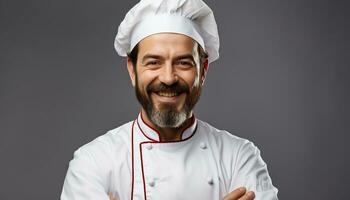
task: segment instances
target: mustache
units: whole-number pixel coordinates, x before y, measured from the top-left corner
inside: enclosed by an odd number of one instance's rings
[[[155,84],[148,85],[146,89],[147,93],[153,92],[157,93],[158,92],[169,92],[184,93],[189,93],[189,87],[188,85],[184,83],[177,82],[171,85],[167,85],[163,83]]]

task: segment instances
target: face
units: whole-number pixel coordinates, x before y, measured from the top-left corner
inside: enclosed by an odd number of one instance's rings
[[[198,44],[189,37],[181,34],[163,33],[149,36],[144,39],[139,43],[138,48],[137,62],[135,71],[130,60],[128,60],[128,68],[136,93],[137,98],[142,106],[148,117],[154,125],[163,128],[178,128],[191,116],[193,108],[199,98],[201,92],[203,76],[200,72],[200,60],[198,52]]]

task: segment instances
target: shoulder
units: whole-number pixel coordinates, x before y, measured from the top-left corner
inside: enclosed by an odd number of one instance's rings
[[[80,199],[88,194],[97,197],[105,196],[105,192],[108,190],[113,179],[112,175],[116,170],[121,169],[129,163],[125,161],[128,156],[128,138],[130,134],[131,122],[130,122],[119,127],[109,131],[106,134],[102,135],[77,149],[74,153],[74,158],[70,161],[62,192],[61,199]],[[86,188],[90,188],[87,192]]]
[[[115,160],[115,156],[125,156],[130,152],[131,134],[132,122],[128,122],[128,123],[108,131],[104,134],[96,138],[90,142],[84,145],[77,149],[74,153],[74,157],[71,164],[74,164],[74,160],[82,160],[80,159],[88,160],[96,164],[98,168],[105,166],[111,166]]]
[[[244,146],[248,145],[249,146],[255,146],[252,142],[247,139],[238,136],[225,130],[218,129],[206,122],[199,120],[198,119],[199,128],[201,131],[205,133],[208,138],[209,142],[213,145],[232,149],[233,151],[237,151]]]
[[[244,186],[256,192],[256,199],[264,199],[261,197],[266,197],[269,199],[277,199],[277,194],[278,190],[273,185],[267,169],[267,166],[260,154],[260,151],[254,143],[246,139],[239,137],[224,130],[219,130],[205,122],[201,121],[199,123],[208,138],[208,142],[217,157],[220,158],[219,161],[222,165],[223,169],[228,176],[229,188],[233,190],[238,187]]]
[[[90,142],[80,147],[79,149],[84,150],[91,152],[97,152],[101,150],[108,150],[106,149],[115,147],[119,148],[125,145],[130,142],[131,131],[132,125],[133,122],[129,122],[125,124],[116,128],[112,129],[108,131],[104,134],[96,138]]]
[[[260,150],[256,147],[254,143],[247,139],[238,136],[227,131],[218,129],[207,123],[199,120],[199,125],[198,129],[207,136],[207,141],[213,152],[221,163],[225,166],[228,173],[237,170],[239,163],[244,162],[248,159],[253,157],[256,158],[260,158]]]

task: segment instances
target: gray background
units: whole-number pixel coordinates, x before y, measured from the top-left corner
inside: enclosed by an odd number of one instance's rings
[[[346,145],[349,139],[349,63],[349,4],[344,1],[311,1],[303,0],[285,1],[207,0],[216,15],[221,39],[221,58],[211,65],[202,97],[196,108],[197,117],[221,129],[225,129],[242,137],[252,140],[261,150],[274,183],[279,189],[279,199],[349,199],[347,193],[350,185],[349,166],[349,150]],[[118,57],[113,48],[114,37],[118,26],[125,14],[137,1],[97,0],[30,0],[0,0],[0,195],[0,199],[58,199],[60,194],[66,171],[74,150],[109,130],[133,119],[138,115],[139,107],[128,77],[124,58]]]

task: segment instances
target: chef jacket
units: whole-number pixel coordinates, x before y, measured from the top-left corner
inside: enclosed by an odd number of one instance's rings
[[[277,188],[273,186],[265,163],[260,156],[260,152],[252,142],[233,135],[225,131],[219,130],[208,124],[192,116],[192,123],[182,133],[180,141],[172,142],[164,142],[160,141],[159,133],[146,124],[140,113],[136,120],[123,125],[110,131],[78,149],[74,154],[74,158],[70,161],[61,196],[61,200],[108,200],[110,193],[119,200],[222,200],[224,196],[239,187],[243,186],[255,192],[255,200],[277,200]]]

